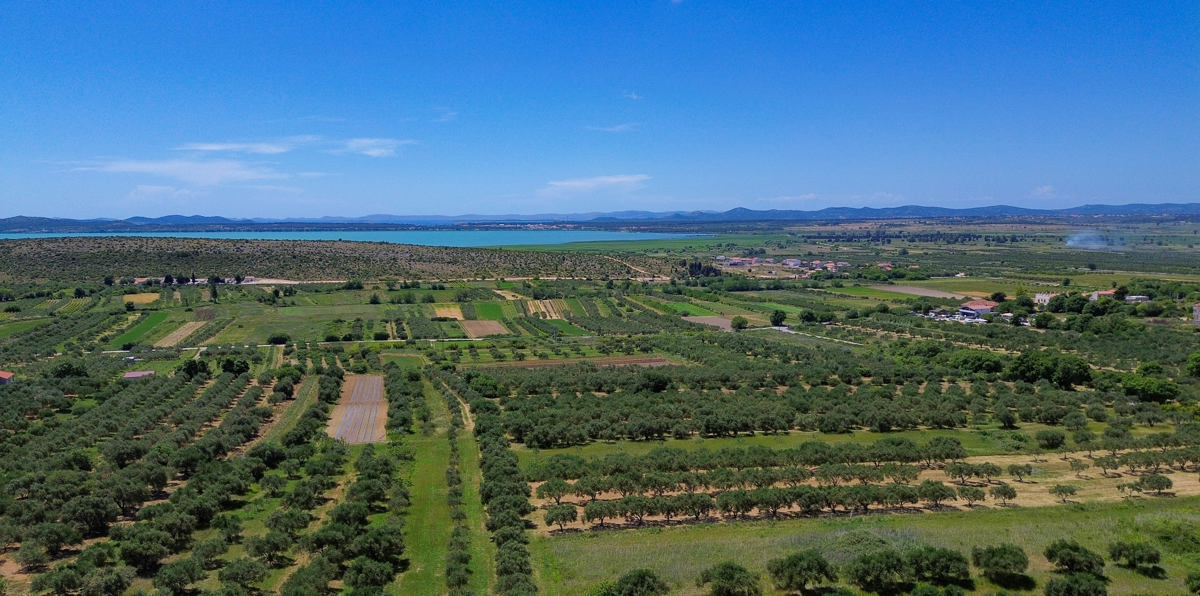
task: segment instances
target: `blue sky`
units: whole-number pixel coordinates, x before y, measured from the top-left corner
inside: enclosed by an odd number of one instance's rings
[[[699,1],[275,3],[257,2],[0,2],[0,216],[121,217],[178,213],[254,217],[390,214],[542,213],[624,210],[818,209],[829,206],[976,205],[1070,206],[1088,203],[1200,202],[1200,2],[703,2]]]

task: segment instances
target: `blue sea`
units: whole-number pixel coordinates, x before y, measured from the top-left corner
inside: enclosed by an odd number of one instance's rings
[[[0,240],[15,239],[73,237],[109,237],[114,236],[262,240],[336,240],[458,247],[480,247],[526,245],[556,245],[579,242],[651,240],[702,236],[697,234],[685,234],[584,230],[374,230],[370,231],[245,231],[223,232],[158,232],[130,233],[0,233]]]

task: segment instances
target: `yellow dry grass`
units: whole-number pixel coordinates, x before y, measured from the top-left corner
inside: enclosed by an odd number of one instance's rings
[[[124,301],[139,305],[148,304],[157,301],[160,297],[160,295],[156,293],[141,293],[137,294],[127,294],[122,297]]]

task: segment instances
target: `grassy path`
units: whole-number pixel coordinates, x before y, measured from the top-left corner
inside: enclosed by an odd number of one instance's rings
[[[449,443],[446,436],[450,414],[438,392],[426,381],[425,396],[433,424],[433,432],[426,434],[421,433],[407,437],[403,440],[417,456],[407,476],[411,489],[411,507],[408,514],[406,540],[410,566],[396,585],[398,594],[413,595],[436,595],[445,593],[445,563],[447,546],[453,526],[449,513],[445,472],[449,464]]]
[[[471,580],[468,586],[472,594],[486,594],[494,574],[495,548],[485,527],[486,517],[479,495],[479,488],[482,481],[478,446],[470,430],[464,430],[458,435],[459,467],[462,478],[464,509],[467,515],[466,527],[470,530],[471,550]],[[462,411],[467,420],[467,429],[473,429],[469,408],[460,400]]]

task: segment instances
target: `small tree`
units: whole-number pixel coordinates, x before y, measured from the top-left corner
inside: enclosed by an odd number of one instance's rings
[[[1166,476],[1159,474],[1150,474],[1139,479],[1137,483],[1143,491],[1147,490],[1152,491],[1157,495],[1162,495],[1164,491],[1173,487],[1173,481]]]
[[[603,596],[663,596],[670,591],[670,586],[652,570],[642,568],[629,571],[622,576],[605,592]]]
[[[1015,477],[1018,482],[1023,482],[1024,477],[1032,475],[1033,471],[1032,465],[1028,463],[1022,464],[1012,464],[1008,466],[1007,470],[1009,474]]]
[[[837,578],[836,570],[817,549],[808,549],[783,558],[771,560],[767,564],[767,568],[777,589],[788,591],[806,591],[808,584],[815,584],[825,581],[835,582]]]
[[[748,326],[748,320],[744,317],[739,315],[731,318],[730,322],[732,329],[740,331],[746,329]]]
[[[1073,574],[1065,577],[1053,578],[1046,585],[1043,593],[1047,596],[1107,596],[1107,586],[1103,580],[1095,576],[1086,574]]]
[[[912,577],[918,581],[927,582],[937,585],[961,584],[968,581],[970,576],[967,558],[957,551],[951,549],[926,546],[922,546],[906,553],[904,558]]]
[[[962,486],[957,489],[958,497],[966,501],[969,507],[985,499],[985,491],[981,488],[974,486]]]
[[[1149,567],[1159,564],[1161,557],[1160,552],[1148,543],[1142,542],[1114,542],[1109,547],[1110,559],[1126,568],[1134,568]]]
[[[1058,484],[1050,488],[1049,492],[1053,495],[1060,498],[1063,503],[1068,502],[1068,498],[1075,495],[1078,491],[1078,487],[1074,485]]]
[[[1084,471],[1091,467],[1089,463],[1081,459],[1072,459],[1069,464],[1072,472],[1074,472],[1076,477],[1079,478]]]
[[[570,504],[556,505],[549,508],[544,515],[544,520],[547,525],[554,524],[559,526],[560,531],[564,529],[564,524],[576,521],[577,517],[577,511],[575,506]]]
[[[1017,494],[1016,490],[1010,485],[1006,483],[1003,483],[992,487],[988,490],[993,498],[1000,501],[1002,505],[1007,505],[1008,501],[1016,498]]]
[[[847,563],[843,569],[843,573],[847,581],[853,585],[865,591],[872,592],[882,592],[894,590],[897,585],[903,581],[906,569],[904,561],[900,554],[894,550],[886,549],[867,553],[856,557]]]
[[[1074,540],[1056,539],[1045,549],[1044,554],[1047,560],[1056,566],[1056,571],[1067,574],[1087,574],[1103,578],[1104,562],[1100,555],[1084,547]]]
[[[561,505],[561,499],[572,492],[572,486],[560,478],[557,477],[549,479],[541,484],[536,491],[537,497],[541,499],[552,499],[555,505]]]
[[[942,501],[952,500],[957,499],[955,489],[938,481],[930,480],[924,480],[918,487],[918,494],[921,499],[927,501],[933,507],[939,507]]]
[[[786,318],[786,312],[782,310],[774,310],[771,315],[770,318],[771,325],[777,327],[783,325]]]
[[[218,574],[218,578],[221,582],[234,584],[244,589],[248,589],[250,585],[261,581],[266,577],[267,568],[257,560],[244,558],[239,558],[227,564]]]
[[[1021,547],[1006,542],[995,546],[981,547],[977,546],[972,549],[972,563],[982,571],[984,576],[996,583],[1001,584],[1009,583],[1007,579],[1023,574],[1028,567],[1029,563],[1028,557]]]
[[[709,585],[709,595],[714,596],[760,596],[762,592],[759,576],[739,565],[726,560],[703,571],[697,582],[697,586]]]

